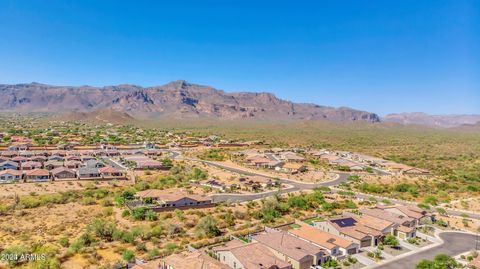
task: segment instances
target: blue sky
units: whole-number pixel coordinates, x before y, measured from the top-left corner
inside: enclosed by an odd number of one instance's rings
[[[288,100],[336,106],[347,106],[379,113],[419,111],[438,114],[455,113],[480,113],[480,1],[455,0],[347,1],[134,1],[83,1],[0,0],[0,83],[39,82],[60,85],[91,85],[100,86],[126,83],[144,86],[161,85],[173,80],[182,79],[195,83],[210,85],[228,91],[268,91]]]

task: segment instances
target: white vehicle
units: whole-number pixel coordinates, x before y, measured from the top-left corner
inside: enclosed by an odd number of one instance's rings
[[[324,269],[322,266],[318,265],[313,265],[309,268],[312,269]]]

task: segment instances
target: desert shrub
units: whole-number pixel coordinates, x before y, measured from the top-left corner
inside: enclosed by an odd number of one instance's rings
[[[197,224],[195,228],[195,232],[196,236],[200,238],[205,237],[214,237],[220,235],[221,232],[217,226],[217,222],[216,221],[213,217],[209,215],[200,219],[199,223]]]

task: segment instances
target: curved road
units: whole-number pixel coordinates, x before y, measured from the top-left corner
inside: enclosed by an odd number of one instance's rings
[[[292,186],[282,189],[269,191],[261,193],[249,194],[216,194],[212,195],[213,201],[216,202],[222,202],[226,201],[235,202],[242,202],[260,199],[268,197],[273,195],[277,193],[281,194],[303,190],[308,190],[313,189],[320,186],[335,186],[339,184],[348,180],[350,173],[338,172],[334,173],[338,175],[334,180],[318,183],[304,183],[291,180],[287,178],[278,178],[282,184],[286,184]],[[260,176],[269,178],[273,179],[277,179],[277,177],[267,175],[260,173],[253,172],[220,164],[215,162],[190,158],[183,158],[187,160],[199,162],[213,166],[230,171],[235,173],[242,174],[250,176]]]
[[[242,202],[264,198],[277,193],[281,194],[303,190],[313,189],[320,186],[334,187],[348,180],[348,176],[352,173],[342,172],[332,172],[339,176],[335,179],[330,181],[319,183],[305,183],[293,181],[286,178],[280,178],[280,182],[286,184],[293,186],[292,188],[277,190],[254,194],[216,194],[212,196],[214,202],[221,202],[225,201],[236,202]],[[214,166],[236,173],[253,176],[256,175],[276,179],[276,177],[268,176],[260,173],[252,172],[237,168],[231,167],[213,162],[209,161],[191,158],[183,157],[180,152],[172,150],[166,150],[170,152],[173,159],[180,158],[187,160],[199,162]],[[369,194],[355,192],[356,198],[367,199],[371,197],[375,198],[386,199],[396,203],[406,205],[415,203],[407,201],[389,198],[390,197],[381,197]],[[448,215],[459,216],[466,216],[473,219],[480,219],[480,214],[445,208]],[[339,190],[334,188],[331,191],[335,192]]]
[[[371,268],[380,269],[414,269],[416,264],[423,259],[433,259],[436,255],[441,254],[446,254],[450,256],[455,256],[468,251],[475,249],[476,243],[476,235],[457,232],[444,232],[439,235],[444,242],[442,245],[436,246],[432,248],[428,249],[409,255],[397,260],[392,260],[391,262],[379,265]]]

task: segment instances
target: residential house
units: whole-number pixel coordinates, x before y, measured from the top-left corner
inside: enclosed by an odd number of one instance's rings
[[[169,189],[170,190],[151,189],[146,190],[142,191],[136,193],[136,197],[147,203],[151,203],[152,205],[156,205],[161,208],[175,208],[190,207],[210,205],[212,204],[212,200],[210,197],[203,195],[191,194],[181,191]]]
[[[80,166],[81,168],[82,162],[78,161],[65,161],[64,164],[64,166],[70,169],[78,169]]]
[[[1,154],[2,157],[5,157],[10,159],[16,156],[18,156],[18,152],[14,151],[2,151]]]
[[[151,269],[197,269],[231,269],[228,266],[223,264],[204,253],[200,251],[194,252],[182,252],[177,254],[171,255],[165,258],[160,261],[159,267],[156,268],[152,267],[145,267]]]
[[[31,170],[35,169],[42,168],[42,163],[33,161],[26,161],[28,162],[21,163],[21,169],[24,170]]]
[[[13,161],[5,161],[1,163],[0,164],[0,171],[3,170],[11,169],[12,170],[19,170],[19,164]]]
[[[65,158],[59,155],[53,155],[49,157],[48,156],[48,161],[53,161],[62,162],[66,159]]]
[[[47,161],[47,157],[46,157],[42,155],[36,155],[32,157],[29,159],[32,161],[43,163],[42,164]]]
[[[402,172],[402,174],[413,175],[428,175],[431,173],[428,170],[424,169],[423,169],[412,167],[404,169],[400,172]]]
[[[0,183],[4,183],[16,181],[20,181],[22,178],[23,173],[21,171],[17,170],[9,169],[4,170],[0,171]]]
[[[63,166],[63,162],[55,161],[48,161],[44,163],[44,168],[48,170],[50,170],[54,169],[58,167],[62,167]]]
[[[291,152],[284,152],[280,154],[280,159],[287,162],[301,162],[305,161],[305,158],[296,154],[297,153]]]
[[[351,254],[357,254],[359,246],[358,244],[348,240],[332,234],[325,232],[313,227],[306,224],[297,222],[301,226],[300,228],[292,229],[288,231],[292,235],[307,241],[316,245],[326,250],[330,256],[335,257],[339,257]]]
[[[380,205],[376,207],[379,208],[389,212],[407,217],[414,219],[415,221],[414,225],[419,225],[421,220],[431,218],[427,211],[417,206],[413,205],[386,205],[382,206]]]
[[[268,268],[283,269],[292,269],[292,265],[276,256],[265,246],[259,243],[253,243],[245,244],[241,242],[234,242],[240,240],[232,240],[223,247],[214,247],[213,250],[214,254],[220,262],[232,268],[239,269],[264,269]]]
[[[107,179],[121,179],[125,178],[125,176],[124,172],[114,167],[110,166],[106,166],[98,169],[99,173],[101,174],[102,178]]]
[[[383,234],[383,236],[389,235],[389,234],[393,235],[395,230],[399,225],[393,222],[386,220],[381,219],[376,217],[364,214],[360,215],[346,211],[344,211],[343,215],[346,216],[353,217],[359,223],[365,226],[378,231]]]
[[[364,209],[360,210],[361,214],[372,216],[381,219],[385,220],[390,221],[398,225],[394,231],[394,235],[402,239],[406,239],[411,238],[416,236],[416,220],[412,218],[403,215],[397,214],[383,210],[379,208],[374,208],[372,209]]]
[[[106,166],[103,162],[96,160],[90,160],[84,163],[85,168],[86,167],[89,168],[101,168]]]
[[[94,167],[80,167],[77,171],[77,177],[80,179],[100,179],[101,177],[101,175],[98,168]]]
[[[21,156],[26,158],[30,158],[35,155],[34,154],[32,151],[22,151],[19,153],[19,156]]]
[[[90,155],[82,155],[78,158],[80,158],[80,161],[84,162],[92,160],[96,160],[94,159],[96,158]]]
[[[59,167],[52,169],[50,172],[52,176],[53,179],[75,179],[76,177],[76,172],[68,168],[64,167]]]
[[[21,143],[14,143],[8,147],[8,150],[13,151],[23,151],[28,150],[28,148],[32,145],[29,143],[25,143],[19,142]]]
[[[56,156],[65,157],[67,155],[67,151],[63,150],[53,150],[52,152],[51,150],[51,154],[52,156]]]
[[[256,235],[252,237],[252,241],[260,243],[266,247],[278,258],[291,264],[293,269],[308,269],[313,265],[321,265],[328,257],[326,251],[319,247],[306,241],[293,236],[283,231],[273,231]]]
[[[20,164],[24,163],[30,160],[31,159],[21,156],[18,156],[14,157],[10,160]]]
[[[302,172],[305,172],[307,168],[306,167],[305,165],[298,163],[286,163],[279,169],[282,171],[287,173],[294,174]]]
[[[29,170],[25,172],[25,177],[26,181],[49,181],[50,179],[50,173],[48,170],[42,169],[36,169],[32,170]]]
[[[383,239],[383,234],[377,230],[371,228],[363,225],[356,220],[355,218],[351,217],[341,217],[317,222],[314,223],[314,227],[318,228],[324,231],[344,238],[357,244],[361,247],[377,246]]]

